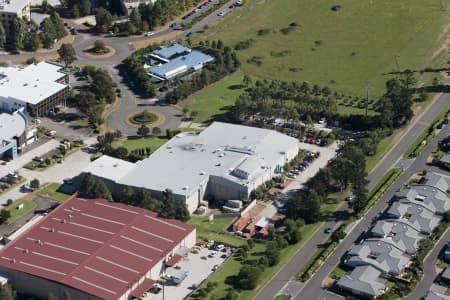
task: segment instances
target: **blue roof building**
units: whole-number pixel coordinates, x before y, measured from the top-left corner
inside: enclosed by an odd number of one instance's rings
[[[207,64],[214,61],[214,57],[189,48],[179,44],[175,44],[169,47],[165,47],[152,52],[151,57],[159,60],[165,62],[149,69],[150,75],[155,78],[164,81],[191,70],[200,70]]]

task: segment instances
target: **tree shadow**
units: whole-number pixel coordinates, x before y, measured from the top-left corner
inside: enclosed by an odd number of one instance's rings
[[[246,85],[242,84],[233,84],[235,85],[231,85],[227,87],[228,89],[233,90],[238,90],[242,89],[246,87]]]

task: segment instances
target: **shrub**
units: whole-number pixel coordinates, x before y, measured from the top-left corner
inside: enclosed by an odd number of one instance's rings
[[[251,39],[246,39],[248,40],[238,42],[235,46],[234,49],[237,50],[242,50],[250,48],[254,41]]]
[[[257,35],[260,36],[268,35],[270,32],[270,30],[266,28],[265,28],[258,30]]]

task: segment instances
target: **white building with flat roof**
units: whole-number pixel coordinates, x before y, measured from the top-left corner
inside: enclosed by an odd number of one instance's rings
[[[25,18],[29,21],[31,20],[30,5],[31,7],[30,0],[0,0],[0,20],[3,24],[4,27],[10,27],[13,23],[14,18]]]
[[[108,183],[114,182],[117,189],[121,189],[125,186],[149,189],[153,195],[158,196],[166,189],[170,189],[176,198],[185,200],[189,211],[193,212],[204,198],[212,197],[223,200],[236,199],[248,199],[251,192],[266,181],[272,178],[284,165],[298,154],[299,144],[296,139],[272,130],[225,123],[216,122],[199,134],[193,133],[180,133],[156,151],[150,157],[134,164],[125,163],[121,160],[105,156],[94,161],[85,171],[103,179]]]
[[[41,116],[48,111],[63,103],[69,92],[69,82],[68,74],[63,71],[63,66],[49,61],[41,61],[41,62],[23,67],[16,66],[0,68],[0,109],[3,111],[9,111],[11,112],[24,107],[29,114],[33,116]]]

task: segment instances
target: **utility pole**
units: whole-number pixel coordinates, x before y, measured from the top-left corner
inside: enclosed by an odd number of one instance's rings
[[[394,56],[397,68],[397,71],[400,72],[400,69],[398,59],[399,55],[396,55]]]
[[[367,85],[366,90],[366,94],[365,109],[365,116],[367,117],[368,112],[368,108],[369,92],[369,85]]]

